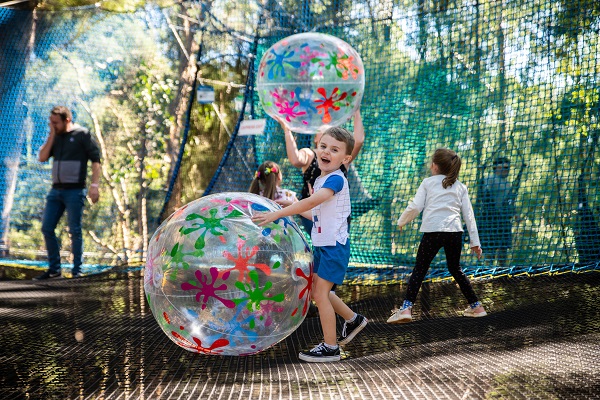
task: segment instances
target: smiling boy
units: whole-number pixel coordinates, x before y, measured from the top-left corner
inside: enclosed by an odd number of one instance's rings
[[[349,163],[354,145],[354,138],[347,130],[333,126],[323,133],[317,146],[316,153],[321,174],[314,183],[314,191],[311,196],[278,211],[259,214],[252,218],[260,227],[284,217],[299,214],[314,221],[311,236],[314,248],[314,271],[312,296],[319,310],[319,315],[324,337],[324,341],[309,351],[302,351],[299,355],[299,359],[310,362],[327,362],[340,360],[340,352],[339,345],[346,345],[365,327],[368,321],[365,317],[352,311],[331,289],[334,284],[342,284],[345,276],[350,256],[350,245],[347,220],[351,210],[348,182],[340,169],[341,165]],[[340,339],[336,340],[336,313],[343,317],[345,321]]]

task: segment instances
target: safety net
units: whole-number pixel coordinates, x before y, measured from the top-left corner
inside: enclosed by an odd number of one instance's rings
[[[266,1],[261,4],[247,1],[168,4],[150,4],[134,10],[112,10],[104,3],[71,9],[29,11],[0,8],[0,211],[0,238],[7,262],[44,261],[45,251],[40,229],[45,196],[51,184],[51,164],[37,162],[37,151],[47,136],[49,111],[55,104],[67,105],[73,112],[75,121],[91,130],[101,144],[103,161],[100,203],[87,206],[83,220],[86,263],[102,266],[131,265],[145,261],[148,240],[160,222],[176,208],[204,195],[228,191],[247,192],[258,165],[268,159],[277,162],[283,169],[283,186],[300,194],[303,174],[287,160],[284,135],[278,123],[265,113],[255,87],[261,58],[273,44],[291,35],[304,32],[326,33],[344,40],[360,54],[365,68],[365,85],[360,110],[366,131],[364,145],[348,172],[352,204],[350,282],[390,282],[400,280],[413,264],[420,237],[420,217],[400,232],[395,223],[428,173],[431,154],[439,146],[455,150],[463,161],[459,178],[469,189],[485,257],[479,260],[469,254],[469,236],[464,236],[463,266],[470,275],[483,277],[546,274],[597,270],[600,259],[599,124],[600,113],[599,68],[600,5],[595,0],[455,1]],[[242,120],[266,118],[263,135],[238,136]],[[434,261],[430,279],[447,279],[442,251]],[[61,223],[63,258],[67,264],[70,245],[65,222]],[[214,89],[214,101],[198,103],[196,89]],[[299,148],[313,146],[313,135],[294,134]],[[353,132],[353,119],[342,125]]]

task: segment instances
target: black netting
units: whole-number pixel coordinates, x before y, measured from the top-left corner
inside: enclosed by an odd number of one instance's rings
[[[418,220],[401,234],[393,224],[427,173],[427,161],[433,150],[441,145],[456,150],[464,160],[460,178],[470,189],[486,256],[482,263],[465,255],[465,267],[506,273],[507,269],[554,268],[570,270],[598,267],[600,245],[598,177],[599,97],[597,86],[598,2],[582,1],[572,2],[517,1],[494,2],[266,2],[263,8],[254,3],[191,3],[161,8],[151,5],[133,12],[119,13],[94,6],[53,12],[0,9],[2,68],[0,205],[2,209],[1,244],[16,259],[43,259],[40,220],[44,196],[49,186],[49,166],[36,161],[37,150],[46,137],[48,110],[57,102],[72,108],[76,121],[90,128],[104,142],[105,158],[101,204],[87,208],[84,227],[88,262],[103,265],[144,261],[147,241],[163,214],[206,193],[247,190],[256,166],[268,159],[281,163],[287,187],[300,193],[301,175],[286,159],[283,134],[277,124],[263,112],[253,87],[259,60],[271,44],[294,33],[310,31],[332,34],[348,42],[360,53],[366,68],[366,85],[361,110],[366,129],[365,147],[353,164],[350,177],[353,204],[352,263],[359,275],[370,268],[412,266],[418,238]],[[264,136],[236,137],[239,122],[249,118],[269,118]],[[213,104],[190,103],[195,85],[213,85],[216,95]],[[504,198],[492,190],[494,171],[507,167]],[[246,112],[240,117],[234,106],[235,98],[247,100]],[[297,140],[300,147],[311,146],[311,136],[299,134]],[[433,263],[443,267],[442,253]],[[67,254],[68,236],[61,237]]]

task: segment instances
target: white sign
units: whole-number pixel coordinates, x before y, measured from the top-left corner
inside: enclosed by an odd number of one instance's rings
[[[197,88],[197,94],[196,92],[197,102],[201,104],[209,104],[215,101],[215,94],[214,90],[211,86],[207,86],[199,85]]]
[[[238,136],[258,135],[262,135],[266,126],[266,119],[255,119],[251,120],[243,120],[240,125],[239,131],[238,132]]]

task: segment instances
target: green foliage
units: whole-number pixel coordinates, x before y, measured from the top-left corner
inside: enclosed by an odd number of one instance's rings
[[[376,208],[352,221],[353,261],[393,265],[411,263],[419,235],[416,229],[399,233],[392,225],[414,194],[421,180],[428,175],[427,166],[432,151],[440,146],[456,149],[464,160],[460,178],[467,185],[477,212],[482,178],[491,172],[492,159],[500,155],[511,158],[514,167],[509,179],[514,184],[519,168],[524,168],[515,203],[520,219],[513,224],[512,264],[568,263],[580,260],[574,238],[577,234],[581,180],[589,208],[598,218],[600,207],[599,181],[600,99],[598,71],[600,3],[592,0],[551,2],[540,0],[492,2],[433,1],[359,2],[339,1],[309,2],[268,2],[262,16],[257,2],[208,2],[201,8],[180,4],[161,11],[153,3],[117,1],[102,2],[102,9],[120,12],[144,8],[140,15],[78,10],[39,14],[37,44],[43,43],[46,34],[60,44],[38,51],[26,70],[31,114],[45,115],[56,99],[68,99],[81,124],[91,127],[97,122],[109,156],[104,162],[111,191],[103,191],[100,206],[86,209],[86,228],[119,249],[125,247],[123,226],[131,227],[131,249],[142,248],[142,212],[155,217],[160,209],[177,151],[185,112],[182,89],[190,82],[187,57],[195,57],[191,43],[204,45],[199,62],[201,77],[214,83],[216,102],[212,105],[192,104],[189,135],[179,173],[180,203],[186,203],[203,195],[225,151],[239,116],[232,104],[240,89],[226,83],[245,83],[249,62],[256,63],[274,42],[293,33],[312,30],[342,37],[360,52],[366,68],[366,85],[361,111],[368,135],[361,154],[353,163],[366,190],[380,201]],[[223,179],[248,183],[254,163],[270,158],[282,165],[288,188],[300,191],[301,177],[287,160],[282,132],[269,120],[266,135],[242,141],[245,147],[232,149],[230,162],[238,161],[235,172]],[[39,216],[42,196],[14,206],[12,236],[22,242],[27,234],[39,240],[33,216]],[[16,198],[26,197],[28,188],[48,187],[47,171],[28,160],[22,168]],[[56,0],[43,3],[41,9],[63,9],[76,3]],[[259,50],[254,59],[247,57],[255,34],[260,35]],[[254,95],[255,117],[267,117]],[[310,139],[298,137],[302,147],[310,144]],[[66,31],[69,40],[56,39]],[[35,137],[27,145],[34,149]]]

